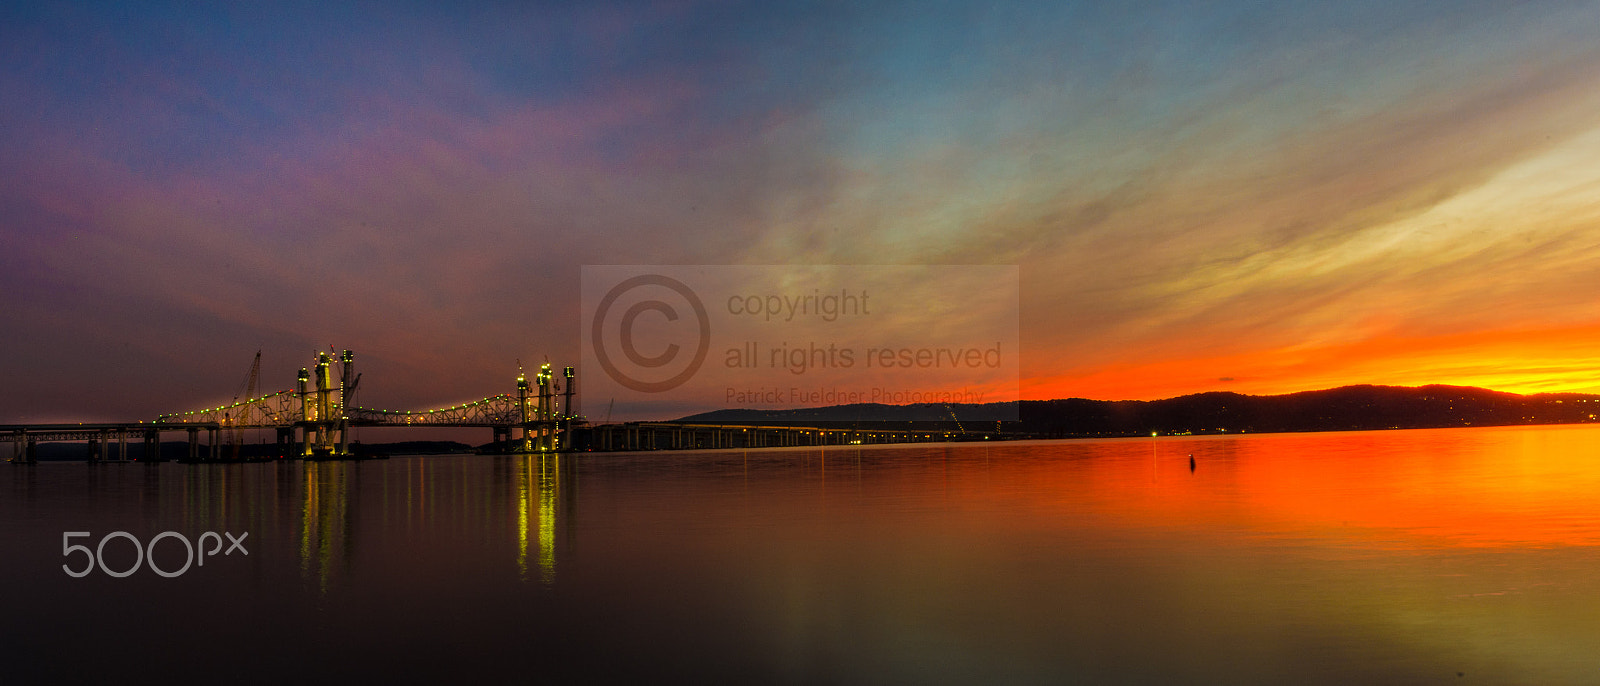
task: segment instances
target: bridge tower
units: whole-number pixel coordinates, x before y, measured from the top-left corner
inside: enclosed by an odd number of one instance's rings
[[[319,352],[315,369],[316,388],[317,420],[318,424],[317,431],[318,443],[324,445],[329,442],[331,432],[329,424],[334,416],[332,378],[330,367],[332,361],[327,353]]]
[[[331,367],[334,358],[326,352],[319,352],[313,373],[302,367],[298,379],[298,393],[301,403],[304,436],[302,456],[311,459],[344,456],[348,450],[348,431],[349,421],[345,413],[345,391],[350,384],[353,368],[353,352],[346,350],[339,356],[344,370],[335,388]],[[307,387],[314,375],[314,390]]]
[[[554,396],[552,385],[553,375],[549,364],[545,363],[541,367],[537,380],[539,393],[538,398],[538,429],[539,433],[538,450],[542,452],[554,450],[554,435],[551,424],[553,417],[553,411],[552,407]]]
[[[337,454],[342,455],[347,455],[349,442],[349,419],[345,410],[349,399],[347,394],[353,392],[353,351],[346,349],[340,354],[341,370],[340,385],[338,391],[337,424],[336,428],[338,437]]]
[[[558,424],[558,448],[562,450],[572,450],[575,445],[574,441],[573,422],[576,418],[573,402],[573,397],[575,389],[575,369],[571,366],[565,366],[563,372],[564,376],[563,395],[563,403],[560,409],[560,418]]]
[[[519,370],[517,381],[519,420],[522,430],[522,436],[519,446],[511,452],[521,452],[525,453],[533,451],[533,440],[530,431],[530,424],[532,420],[530,410],[529,383],[523,373]]]
[[[315,405],[309,401],[308,383],[310,378],[308,369],[300,368],[297,379],[297,397],[300,403],[302,425],[301,458],[312,456],[313,444],[312,427],[316,419]]]

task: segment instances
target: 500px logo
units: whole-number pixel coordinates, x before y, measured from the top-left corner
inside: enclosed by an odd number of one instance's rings
[[[230,544],[226,551],[221,553],[225,556],[237,550],[247,556],[249,551],[242,544],[249,534],[245,532],[237,537],[230,532],[225,532],[221,535],[208,531],[200,535],[196,544],[192,544],[185,536],[173,531],[168,531],[155,535],[147,544],[143,544],[134,535],[124,531],[117,531],[106,534],[92,550],[85,545],[72,543],[72,539],[78,537],[91,537],[91,532],[63,532],[63,557],[71,557],[78,552],[87,557],[87,564],[76,571],[68,563],[61,566],[67,575],[76,578],[85,577],[97,567],[108,576],[120,578],[130,576],[142,566],[147,564],[151,570],[162,577],[173,578],[184,574],[192,566],[203,566],[206,555],[215,556],[222,550],[223,535],[227,538]],[[186,552],[185,562],[181,568],[171,571],[160,568],[154,558],[156,544],[170,537],[182,543]],[[107,567],[105,557],[106,544],[119,537],[126,539],[133,545],[136,555],[134,563],[125,570],[115,571]],[[208,539],[216,543],[208,552],[205,547]]]
[[[597,363],[613,381],[629,389],[644,393],[658,393],[676,388],[692,378],[702,365],[709,350],[711,335],[709,314],[697,294],[681,281],[659,274],[643,274],[623,280],[608,291],[593,311],[589,340]],[[671,324],[692,314],[695,326],[645,327],[640,320],[645,313],[651,313],[661,322]],[[630,303],[616,319],[616,337],[609,336],[611,315],[620,302]],[[613,347],[618,348],[628,363],[627,368],[612,355]],[[693,356],[686,355],[680,341],[693,346]],[[641,349],[661,352],[654,354],[641,353]]]

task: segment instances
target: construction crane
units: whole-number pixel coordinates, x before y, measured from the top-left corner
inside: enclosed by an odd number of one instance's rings
[[[249,405],[238,405],[242,396],[245,403],[254,399],[258,391],[261,351],[258,349],[243,385],[242,394],[236,394],[233,401],[235,406],[224,419],[228,424],[228,440],[231,451],[231,459],[235,461],[240,459],[244,437],[243,429],[238,426],[245,421],[248,411]]]
[[[964,435],[966,432],[960,421],[957,417],[948,403],[944,403],[943,405],[956,424],[960,433]]]

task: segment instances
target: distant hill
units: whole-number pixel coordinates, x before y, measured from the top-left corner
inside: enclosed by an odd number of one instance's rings
[[[1227,392],[1210,392],[1152,401],[1109,401],[1074,399],[948,406],[933,404],[899,406],[860,404],[793,410],[720,410],[681,418],[686,422],[854,425],[885,421],[940,424],[1001,422],[1006,430],[1052,437],[1208,433],[1330,431],[1595,422],[1600,414],[1600,395],[1566,393],[1521,395],[1470,387],[1435,385],[1412,387],[1360,385],[1273,396],[1253,396]]]

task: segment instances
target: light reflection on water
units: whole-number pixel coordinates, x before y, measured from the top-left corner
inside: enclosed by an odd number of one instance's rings
[[[244,680],[512,677],[582,682],[694,677],[705,680],[885,683],[1358,683],[1588,683],[1600,666],[1590,647],[1600,632],[1600,516],[1590,504],[1600,489],[1600,431],[1595,427],[1546,427],[648,454],[419,457],[366,462],[223,465],[0,465],[0,535],[8,670],[25,678],[144,676]],[[217,557],[173,580],[143,570],[130,577],[70,579],[61,571],[62,531],[118,531],[149,540],[159,532],[248,531],[249,556]],[[182,565],[163,548],[163,568]]]

